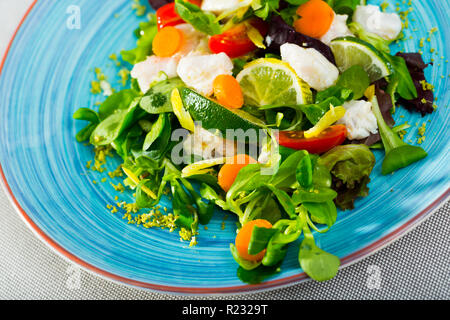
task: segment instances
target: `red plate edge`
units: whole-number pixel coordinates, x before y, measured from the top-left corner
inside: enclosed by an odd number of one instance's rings
[[[308,278],[305,273],[298,274],[287,278],[269,281],[261,284],[216,288],[200,288],[178,287],[158,285],[134,280],[116,275],[107,271],[98,268],[80,259],[62,247],[43,232],[30,218],[20,205],[11,190],[7,181],[0,162],[0,176],[6,191],[11,201],[20,215],[31,230],[47,245],[64,258],[69,260],[79,265],[88,271],[99,275],[105,278],[137,287],[163,292],[187,294],[235,294],[252,292],[267,289],[276,289],[285,286],[293,285]],[[359,261],[364,258],[378,251],[386,246],[396,239],[404,235],[425,220],[425,218],[440,207],[450,195],[450,189],[447,189],[444,193],[418,214],[389,234],[356,252],[341,259],[341,269]],[[34,0],[24,15],[16,29],[7,47],[0,65],[0,77],[9,51],[18,31],[37,2],[37,0]]]

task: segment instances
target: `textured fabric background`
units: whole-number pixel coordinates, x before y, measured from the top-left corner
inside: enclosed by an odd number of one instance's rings
[[[230,296],[214,296],[209,298],[220,299],[226,298],[243,300],[250,299],[450,299],[450,201],[414,230],[384,249],[360,262],[341,270],[336,278],[325,283],[309,282],[267,292]],[[192,298],[205,299],[205,297],[179,296],[145,291],[106,280],[81,269],[57,255],[36,237],[25,225],[9,202],[4,191],[0,187],[0,299],[179,299]],[[2,56],[12,34],[32,0],[0,0],[0,56]]]
[[[267,292],[232,296],[215,296],[210,298],[221,299],[225,298],[242,300],[249,299],[450,299],[450,201],[414,230],[384,249],[360,262],[341,270],[336,278],[325,283],[309,282]],[[10,204],[3,190],[0,193],[0,299],[182,299],[186,298],[205,299],[205,297],[186,297],[145,291],[115,283],[82,270],[59,256],[33,235]]]

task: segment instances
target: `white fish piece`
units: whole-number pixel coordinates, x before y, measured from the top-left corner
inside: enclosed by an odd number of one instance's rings
[[[198,92],[206,96],[209,96],[213,94],[213,82],[218,75],[232,75],[233,64],[230,58],[224,53],[217,54],[193,56],[188,56],[181,59],[177,69],[178,76],[186,83],[186,85],[194,89]]]
[[[189,24],[182,24],[175,27],[183,32],[184,38],[183,45],[179,51],[170,57],[158,57],[154,55],[149,57],[145,60],[136,64],[131,71],[131,77],[137,79],[141,91],[145,93],[149,89],[151,84],[164,72],[168,79],[177,77],[177,69],[180,59],[189,55],[196,55],[204,53],[206,49],[204,47],[204,39],[207,37],[202,33],[196,30]]]
[[[347,23],[348,15],[342,15],[336,14],[335,13],[334,18],[329,30],[328,30],[326,34],[321,37],[320,40],[326,44],[329,45],[331,41],[332,40],[339,37],[349,36],[353,36],[353,34],[349,29],[347,25]]]
[[[388,13],[382,12],[378,6],[372,5],[366,5],[364,6],[358,5],[355,10],[353,17],[353,21],[358,23],[368,32],[373,33],[378,35],[384,39],[390,41],[395,40],[399,35],[402,29],[402,23],[400,18],[398,14],[394,13]]]
[[[236,154],[236,144],[232,141],[224,139],[220,133],[212,130],[210,131],[203,128],[197,125],[195,129],[194,133],[190,133],[186,138],[183,143],[183,148],[184,154],[188,156],[193,155],[201,156],[204,160],[208,159],[212,159],[220,157],[227,157],[232,156]]]
[[[348,138],[352,140],[356,139],[357,140],[367,138],[371,134],[376,134],[378,131],[378,127],[376,118],[372,111],[372,103],[362,100],[352,100],[343,104],[343,106],[346,110],[344,117],[340,119],[337,123],[346,125],[347,130],[348,134]]]
[[[330,62],[319,52],[313,48],[308,48],[306,49],[295,44],[287,43],[282,45],[280,49],[282,60],[286,62],[296,71],[297,75],[311,87],[319,91],[322,91],[334,85],[339,77],[339,72],[336,66]]]
[[[243,2],[248,2],[250,1],[242,0],[203,0],[201,7],[202,10],[212,12],[218,14],[238,8],[242,5]]]
[[[159,57],[154,55],[149,57],[145,60],[136,64],[133,68],[131,72],[131,77],[137,79],[140,88],[142,92],[148,91],[152,82],[156,80],[160,76],[161,72],[165,73],[169,79],[177,76],[177,69],[178,63],[180,58],[170,57]]]
[[[207,39],[207,36],[203,33],[195,29],[192,25],[188,24],[181,24],[174,27],[183,32],[184,37],[184,41],[182,46],[180,50],[176,53],[175,53],[173,57],[183,57],[197,51],[201,45],[201,47],[203,51],[203,45],[202,47],[203,40]]]

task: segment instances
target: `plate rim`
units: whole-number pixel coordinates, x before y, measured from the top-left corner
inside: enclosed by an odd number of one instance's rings
[[[165,293],[191,295],[209,295],[254,293],[268,290],[272,290],[290,286],[309,280],[307,276],[304,272],[284,278],[264,282],[260,284],[252,285],[245,284],[237,286],[223,287],[214,288],[210,287],[201,288],[172,286],[162,285],[130,279],[99,268],[77,257],[55,241],[35,224],[22,207],[10,188],[2,167],[0,162],[0,180],[4,190],[10,202],[26,225],[33,233],[36,236],[51,249],[64,259],[76,264],[85,270],[103,278],[112,281],[141,289]],[[403,224],[399,226],[386,235],[370,244],[351,254],[341,258],[341,265],[339,269],[341,270],[372,255],[405,235],[423,222],[444,204],[445,204],[450,197],[450,188],[447,188],[444,192],[426,207]],[[12,45],[18,32],[38,0],[34,0],[29,7],[20,21],[13,34],[3,55],[0,65],[0,76]]]

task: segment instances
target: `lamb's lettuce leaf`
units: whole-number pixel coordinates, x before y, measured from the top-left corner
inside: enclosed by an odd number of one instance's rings
[[[135,48],[130,50],[125,50],[121,51],[121,55],[122,59],[132,65],[145,60],[148,55],[149,57],[152,53],[152,46],[153,40],[157,32],[158,32],[156,16],[155,14],[149,14],[149,21],[140,23],[139,28],[134,32],[138,37],[137,43]]]
[[[361,3],[365,3],[365,0],[361,1],[362,0],[326,0],[326,1],[333,9],[335,13],[340,14],[346,14],[350,16],[351,17],[357,5],[360,5]]]
[[[353,99],[357,100],[363,97],[365,90],[369,87],[370,83],[370,79],[366,71],[360,65],[355,65],[344,71],[339,77],[336,85],[349,90],[353,91]]]
[[[217,20],[215,15],[211,13],[203,11],[197,6],[186,1],[176,0],[175,5],[176,10],[182,19],[193,26],[197,30],[205,33],[209,35],[213,35],[220,34],[222,30],[221,26]]]

